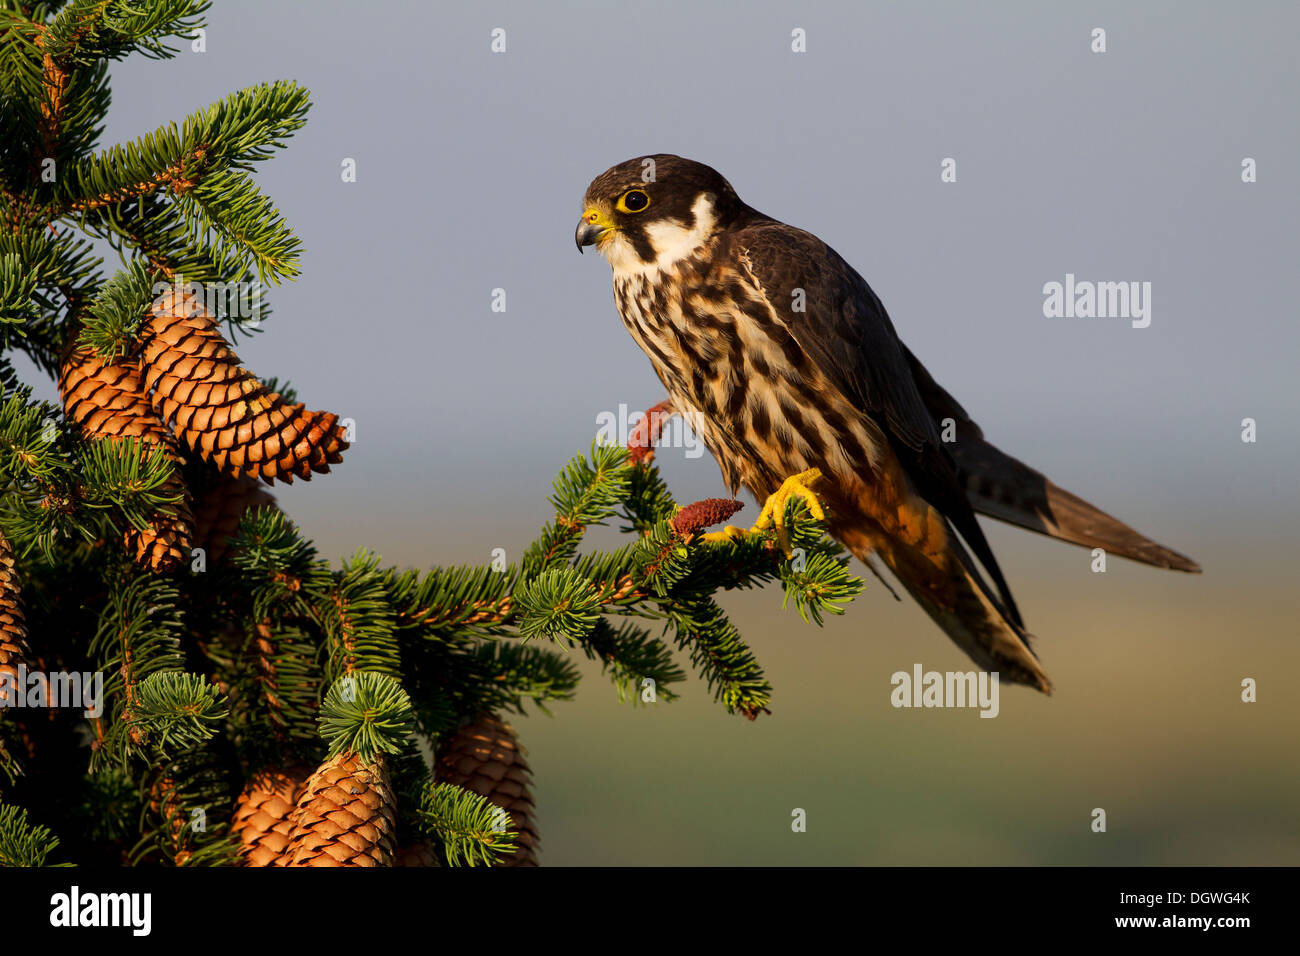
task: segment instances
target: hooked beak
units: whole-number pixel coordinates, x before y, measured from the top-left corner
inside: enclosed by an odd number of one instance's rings
[[[595,244],[614,228],[612,222],[599,209],[591,208],[585,211],[578,224],[575,234],[575,241],[579,252],[583,252],[583,247]]]

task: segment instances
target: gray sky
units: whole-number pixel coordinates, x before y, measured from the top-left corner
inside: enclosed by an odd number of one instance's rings
[[[290,377],[309,405],[356,418],[359,441],[338,473],[284,499],[328,553],[342,553],[408,527],[411,508],[434,514],[454,494],[453,520],[518,523],[510,498],[540,521],[550,476],[591,439],[601,410],[647,407],[662,396],[647,361],[617,321],[604,260],[576,255],[571,237],[586,183],[610,165],[643,152],[673,151],[718,167],[752,206],[821,235],[864,274],[885,303],[902,337],[1003,447],[1128,517],[1221,507],[1228,487],[1258,503],[1289,489],[1268,476],[1297,470],[1294,364],[1300,349],[1292,282],[1300,250],[1294,168],[1298,137],[1295,5],[1252,5],[1251,13],[1209,4],[882,4],[688,4],[372,3],[362,19],[355,4],[216,3],[204,53],[113,66],[114,104],[104,143],[131,138],[253,82],[292,77],[313,91],[309,125],[258,176],[305,243],[302,279],[271,294],[276,311],[264,334],[239,350],[253,371]],[[1086,280],[1152,282],[1152,326],[1134,330],[1122,319],[1044,319],[1042,286],[1069,273]],[[713,462],[662,456],[681,497],[719,493]],[[1239,421],[1259,420],[1260,444],[1239,442]],[[1106,28],[1108,53],[1089,52],[1092,27]],[[1256,158],[1259,182],[1240,182],[1240,160]],[[358,183],[340,182],[342,158],[357,159]],[[398,545],[400,559],[428,563],[432,552]],[[957,160],[957,183],[940,183],[942,158]],[[507,313],[490,312],[491,289],[507,290]],[[492,28],[506,29],[506,53],[490,52]],[[790,51],[793,28],[806,30],[807,53]]]

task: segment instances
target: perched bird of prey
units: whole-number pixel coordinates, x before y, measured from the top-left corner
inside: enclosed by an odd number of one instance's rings
[[[931,617],[979,666],[1050,693],[1051,683],[1030,646],[1030,636],[976,517],[978,512],[1067,541],[1170,569],[1199,572],[1196,563],[1148,539],[986,442],[981,429],[901,342],[881,301],[854,268],[816,236],[757,212],[711,167],[673,155],[661,154],[631,159],[599,175],[588,187],[575,237],[579,250],[593,243],[611,264],[618,312],[668,392],[672,410],[684,414],[717,460],[733,496],[742,485],[766,504],[758,526],[781,522],[790,495],[805,496],[816,515],[821,501],[830,532],[864,563],[876,554]]]

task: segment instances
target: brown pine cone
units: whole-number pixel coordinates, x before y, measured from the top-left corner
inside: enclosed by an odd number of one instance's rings
[[[7,539],[0,533],[0,673],[8,673],[13,681],[17,681],[17,668],[29,658],[30,652],[26,642],[27,630],[21,604],[21,588],[15,564],[15,556]],[[0,695],[4,694],[7,681],[0,685]]]
[[[395,848],[396,802],[382,759],[367,764],[353,754],[340,754],[321,765],[307,782],[291,818],[293,828],[283,855],[283,866],[392,866]]]
[[[246,476],[234,476],[218,473],[213,476],[194,511],[195,523],[194,542],[207,550],[208,561],[219,562],[229,549],[229,541],[237,532],[242,514],[251,508],[276,507],[275,499],[256,479]]]
[[[440,867],[438,860],[431,847],[426,843],[415,843],[398,849],[395,854],[393,862],[393,867]]]
[[[287,770],[269,769],[250,777],[237,801],[232,827],[240,842],[240,854],[246,866],[284,866],[283,852],[288,845],[293,826],[291,818],[296,804],[304,789],[309,773],[308,767]]]
[[[529,791],[531,772],[512,728],[490,712],[482,712],[454,733],[443,738],[438,745],[435,766],[435,780],[460,786],[484,797],[507,812],[517,833],[514,853],[502,854],[497,866],[538,866],[540,842],[535,820],[535,806]]]
[[[157,511],[150,526],[142,530],[131,528],[125,533],[126,545],[139,563],[158,571],[171,570],[189,559],[193,526],[190,496],[179,471],[182,459],[177,442],[147,401],[139,371],[130,364],[106,364],[90,349],[77,348],[65,360],[60,378],[60,388],[67,417],[78,425],[86,436],[93,439],[121,439],[131,437],[150,444],[162,446],[173,463],[172,473],[160,490],[173,494],[179,492],[183,497]]]
[[[335,414],[307,410],[302,403],[290,404],[245,370],[218,330],[216,320],[200,307],[196,298],[167,293],[154,306],[143,333],[144,377],[155,408],[189,447],[226,473],[292,482],[294,475],[309,481],[312,471],[323,472],[342,460],[341,452],[348,447]]]

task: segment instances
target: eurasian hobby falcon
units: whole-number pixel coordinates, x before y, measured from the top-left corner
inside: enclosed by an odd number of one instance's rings
[[[946,633],[982,668],[1050,693],[1051,683],[1037,659],[1009,589],[976,519],[977,512],[1074,543],[1169,569],[1200,571],[1194,562],[1149,540],[988,443],[979,427],[901,342],[881,301],[862,277],[828,245],[809,233],[770,218],[745,204],[722,176],[708,166],[669,154],[630,159],[597,177],[588,188],[576,234],[577,247],[595,244],[612,265],[615,297],[623,323],[650,359],[675,411],[685,415],[718,462],[733,496],[742,485],[767,505],[759,524],[782,517],[786,498],[795,493],[817,503],[806,484],[817,481],[830,532],[864,563],[875,553]],[[986,584],[971,551],[993,583]]]

